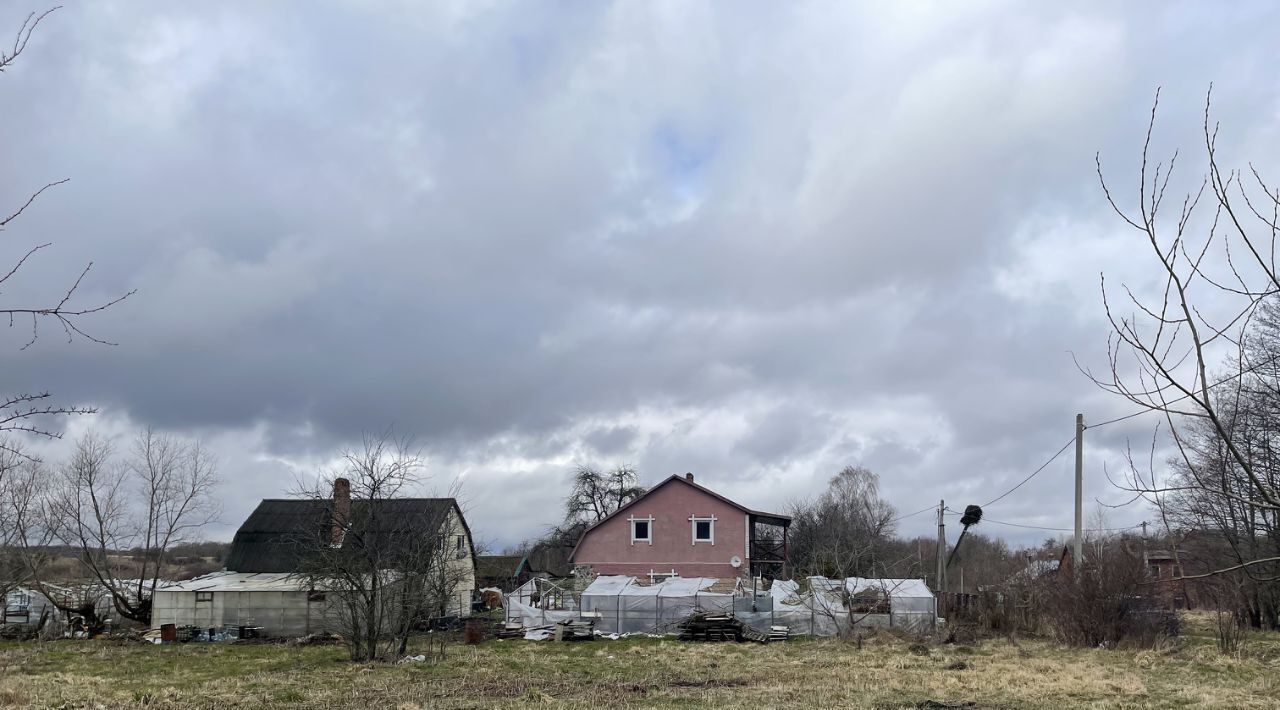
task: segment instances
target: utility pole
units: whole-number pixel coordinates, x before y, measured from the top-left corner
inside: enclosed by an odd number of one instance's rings
[[[1083,543],[1083,509],[1082,505],[1083,487],[1083,445],[1084,425],[1083,414],[1079,412],[1076,416],[1075,463],[1075,525],[1073,551],[1073,561],[1074,571],[1078,574],[1082,565]]]
[[[945,504],[945,500],[940,500],[937,517],[938,523],[938,535],[936,557],[936,583],[937,591],[941,592],[945,592],[946,588],[946,551],[945,528],[944,516]]]

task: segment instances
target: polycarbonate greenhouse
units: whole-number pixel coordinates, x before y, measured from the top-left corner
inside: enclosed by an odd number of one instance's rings
[[[508,618],[530,628],[578,618],[594,618],[596,630],[604,634],[675,633],[679,622],[695,611],[730,614],[753,628],[766,632],[773,626],[786,625],[792,635],[830,636],[861,628],[894,627],[913,633],[930,633],[937,627],[936,599],[923,580],[850,578],[842,580],[812,577],[807,580],[809,589],[802,592],[796,581],[776,580],[768,591],[753,592],[751,587],[740,582],[730,587],[713,578],[671,578],[655,584],[644,584],[629,576],[600,576],[579,595],[531,595],[527,589],[507,596]]]

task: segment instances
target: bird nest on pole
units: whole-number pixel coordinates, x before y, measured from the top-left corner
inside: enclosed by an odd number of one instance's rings
[[[960,521],[963,527],[961,533],[946,562],[946,566],[949,567],[954,559],[967,532],[970,527],[980,522],[983,512],[980,506],[976,505],[967,505]]]

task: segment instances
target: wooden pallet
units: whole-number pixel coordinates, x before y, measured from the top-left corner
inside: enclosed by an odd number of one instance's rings
[[[558,641],[572,641],[589,640],[594,638],[594,619],[581,619],[559,622],[556,625],[555,639]]]

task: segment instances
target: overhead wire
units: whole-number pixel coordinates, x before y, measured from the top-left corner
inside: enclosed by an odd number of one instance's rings
[[[1056,452],[1039,467],[1011,488],[982,506],[988,507],[1010,495],[1042,472],[1068,449],[1075,440],[1073,436]],[[1271,364],[1280,357],[1276,357],[1260,363],[1238,373],[1214,382],[1207,387],[1211,389],[1248,374],[1265,365]],[[1156,409],[1143,409],[1094,424],[1086,424],[1085,429],[1102,427],[1142,415]],[[933,509],[933,505],[915,512],[895,518],[889,522],[895,522],[918,515]],[[1184,400],[1192,396],[1188,393],[1164,403],[1168,405]],[[1070,532],[1074,530],[1051,528],[1037,528]],[[959,515],[960,513],[951,510],[947,515]],[[1017,525],[1012,523],[998,523],[1000,524]],[[1034,528],[1038,526],[1020,526]],[[1119,528],[1118,530],[1130,529],[1132,528]]]
[[[1021,528],[1061,532],[1074,532],[1074,529],[1042,526],[996,520],[983,517],[982,522]],[[1084,532],[1116,532],[1129,530],[1138,528],[1143,525],[1140,523],[1135,525],[1120,527],[1088,528],[1084,528]]]
[[[935,509],[935,506],[930,506],[915,512],[896,517],[887,522],[891,523],[897,522]]]
[[[1076,438],[1072,437],[1054,454],[1037,469],[1010,489],[982,506],[984,509],[1009,495],[1028,482],[1048,467],[1052,463],[1073,444]]]

